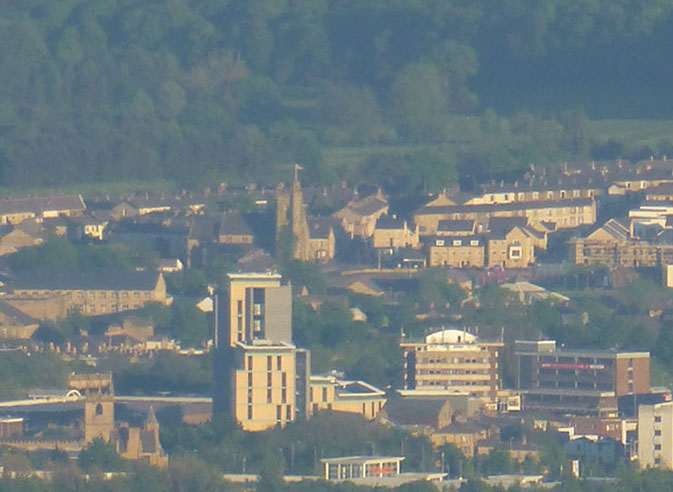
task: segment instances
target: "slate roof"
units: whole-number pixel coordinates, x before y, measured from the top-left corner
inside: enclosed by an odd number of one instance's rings
[[[204,242],[213,241],[215,238],[216,221],[212,218],[207,216],[194,216],[191,222],[188,235],[189,239],[197,239]]]
[[[377,229],[396,230],[404,230],[405,221],[392,216],[387,215],[383,215],[377,220],[376,227]]]
[[[474,229],[474,220],[439,220],[437,228],[438,232],[472,232]]]
[[[145,271],[96,271],[79,273],[73,272],[45,272],[35,271],[23,274],[17,275],[14,281],[14,288],[22,290],[153,290],[159,279],[160,273],[152,270]]]
[[[315,239],[328,239],[330,232],[333,228],[333,223],[330,219],[324,218],[311,217],[308,218],[309,234],[310,238]]]
[[[31,212],[39,214],[45,211],[84,211],[86,207],[81,195],[61,195],[50,197],[33,197],[11,198],[0,199],[0,215]]]
[[[557,200],[521,202],[517,202],[505,204],[464,205],[460,206],[453,206],[423,207],[415,213],[417,215],[445,215],[455,213],[489,213],[505,211],[526,210],[553,208],[562,208],[591,205],[594,201],[589,198],[580,198],[582,199],[564,200]]]
[[[398,425],[422,425],[433,426],[437,424],[439,414],[446,405],[450,405],[448,401],[444,399],[412,398],[393,398],[388,400],[384,408],[385,413],[390,421]]]
[[[152,431],[144,431],[144,430],[140,432],[140,436],[142,451],[144,453],[154,453],[157,451],[156,448],[155,433]]]
[[[16,308],[5,301],[0,299],[0,313],[8,318],[12,319],[17,325],[27,326],[28,325],[35,325],[39,324],[39,320],[28,315],[22,311]]]
[[[225,212],[220,219],[219,228],[219,235],[253,236],[253,232],[246,222],[240,212],[236,211]]]

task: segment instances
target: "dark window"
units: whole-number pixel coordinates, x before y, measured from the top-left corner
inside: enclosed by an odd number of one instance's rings
[[[95,415],[98,416],[103,414],[103,407],[101,403],[98,403],[95,409]]]

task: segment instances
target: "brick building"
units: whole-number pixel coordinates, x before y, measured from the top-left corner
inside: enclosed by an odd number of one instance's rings
[[[565,414],[594,415],[605,417],[616,416],[618,409],[617,399],[623,396],[650,393],[650,356],[648,352],[625,352],[590,350],[569,350],[557,349],[555,341],[517,341],[515,346],[516,364],[516,389],[522,392],[524,410],[552,411]]]

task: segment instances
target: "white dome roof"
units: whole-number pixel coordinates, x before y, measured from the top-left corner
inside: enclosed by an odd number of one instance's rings
[[[425,343],[432,344],[439,344],[443,343],[450,344],[465,343],[469,344],[477,342],[477,337],[462,330],[454,329],[445,329],[426,336]]]

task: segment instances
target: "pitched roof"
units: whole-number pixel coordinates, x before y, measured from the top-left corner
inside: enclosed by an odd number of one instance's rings
[[[191,221],[188,235],[189,239],[197,239],[204,242],[213,241],[215,238],[215,234],[216,224],[213,218],[206,216],[194,216]]]
[[[399,425],[422,425],[433,426],[437,424],[439,414],[443,411],[446,406],[450,407],[448,400],[436,398],[415,398],[407,397],[405,398],[393,398],[389,399],[384,407],[385,413],[390,421]]]
[[[440,232],[470,232],[474,231],[475,224],[475,220],[441,220],[438,222],[437,231]]]
[[[624,241],[629,239],[630,235],[629,227],[622,223],[617,219],[611,218],[603,225],[592,232],[587,238],[588,239],[602,235],[602,233],[608,234],[612,239],[619,241]]]
[[[148,431],[140,430],[140,438],[142,450],[143,453],[153,453],[157,452],[156,446],[155,435],[155,431]]]
[[[15,288],[22,290],[153,290],[159,280],[160,272],[148,270],[146,271],[95,271],[78,273],[74,272],[46,272],[34,271],[17,275],[14,281]]]
[[[45,211],[83,211],[86,207],[81,195],[60,195],[51,197],[33,197],[11,198],[0,199],[0,215],[31,212],[39,214]]]
[[[240,236],[244,235],[248,236],[252,236],[253,232],[252,230],[245,221],[241,213],[237,211],[233,211],[229,212],[225,212],[220,219],[219,228],[219,236],[228,235],[233,235]]]
[[[333,223],[330,219],[326,218],[308,217],[309,234],[310,238],[315,239],[325,239],[329,237],[331,229],[333,231]]]
[[[39,324],[39,320],[27,314],[11,305],[4,300],[0,300],[0,316],[3,316],[11,320],[17,324],[25,326],[30,325],[35,325]]]
[[[405,228],[405,221],[394,216],[384,215],[377,220],[376,229],[401,230]]]
[[[525,202],[518,202],[503,204],[486,204],[453,206],[423,207],[414,214],[417,215],[446,215],[456,213],[490,213],[507,211],[531,210],[553,208],[561,208],[581,206],[589,206],[596,203],[590,197],[570,200],[545,200]]]

